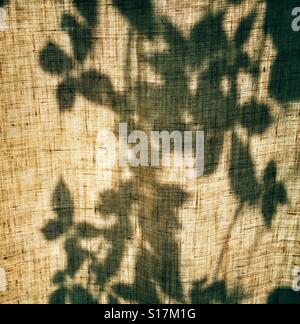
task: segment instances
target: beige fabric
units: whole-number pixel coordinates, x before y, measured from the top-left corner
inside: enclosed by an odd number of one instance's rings
[[[264,27],[267,3],[253,0],[237,1],[153,1],[153,17],[149,13],[143,17],[137,7],[126,16],[113,0],[98,1],[97,23],[88,21],[72,1],[39,1],[11,0],[6,7],[8,30],[0,32],[0,122],[1,142],[0,185],[0,268],[4,270],[6,285],[0,293],[0,303],[47,303],[62,298],[66,302],[182,302],[213,302],[266,303],[275,289],[292,286],[294,267],[300,266],[299,197],[299,162],[300,152],[299,101],[278,98],[270,89],[276,58],[279,54],[276,42]],[[196,179],[188,178],[184,169],[103,167],[97,159],[98,152],[108,155],[97,139],[98,132],[104,129],[115,131],[120,121],[128,122],[133,130],[204,130],[208,139],[206,143],[206,174]],[[60,27],[64,13],[70,14],[91,30],[93,44],[85,57],[67,71],[66,64],[60,65],[60,74],[43,69],[43,51],[50,41],[74,58],[69,34]],[[76,97],[73,105],[61,108],[56,93],[59,84],[66,78],[76,80]],[[263,130],[254,130],[260,119],[255,119],[250,103],[254,101],[268,110],[271,122],[264,125]],[[243,44],[235,43],[235,36],[241,21],[253,14],[250,33]],[[243,67],[237,68],[241,52],[247,53],[257,73]],[[274,192],[284,186],[287,199],[279,199]],[[59,65],[55,57],[45,56],[48,60],[44,65]],[[272,176],[275,167],[277,171],[275,185]],[[270,211],[274,198],[277,210]],[[92,70],[103,76],[85,74]],[[65,95],[70,90],[67,85],[62,91]]]

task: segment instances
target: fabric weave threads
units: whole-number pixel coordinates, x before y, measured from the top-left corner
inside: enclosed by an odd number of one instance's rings
[[[38,1],[13,0],[4,2],[8,28],[0,33],[0,119],[1,147],[0,174],[0,262],[6,273],[6,290],[0,289],[0,303],[274,303],[297,299],[292,291],[294,269],[300,265],[299,202],[299,83],[300,69],[297,62],[298,36],[291,28],[293,1],[286,1],[285,6],[276,1],[208,1],[138,1],[92,0]],[[97,140],[98,133],[106,129],[117,134],[118,124],[128,123],[128,131],[139,130],[149,134],[153,131],[205,131],[205,174],[197,178],[188,177],[184,168],[148,167],[109,167],[97,162],[99,153],[109,157],[110,151]]]

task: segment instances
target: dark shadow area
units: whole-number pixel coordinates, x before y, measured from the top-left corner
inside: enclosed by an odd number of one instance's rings
[[[278,304],[282,305],[289,304],[300,304],[300,294],[295,292],[289,288],[276,288],[270,295],[268,301],[269,304]]]
[[[299,1],[295,0],[287,0],[283,1],[279,0],[266,0],[267,3],[265,29],[266,33],[271,36],[277,51],[277,55],[272,67],[272,73],[269,88],[270,93],[278,100],[284,103],[295,101],[300,99],[300,63],[299,59],[300,47],[300,33],[292,30],[292,23],[296,16],[292,16],[292,12],[294,8],[299,7]]]
[[[49,42],[48,44],[43,50],[40,54],[40,61],[41,65],[45,71],[50,73],[53,74],[62,74],[69,71],[73,69],[74,65],[74,63],[70,57],[60,48],[54,43],[53,42]]]
[[[230,182],[233,191],[239,199],[241,204],[249,203],[253,205],[259,200],[260,194],[260,186],[257,180],[255,172],[255,168],[249,150],[249,148],[244,145],[234,133],[232,140],[231,163],[231,167],[229,171]]]
[[[240,202],[227,235],[219,262],[222,265],[235,223],[241,216],[245,205],[260,206],[266,230],[271,230],[278,205],[287,203],[288,199],[284,184],[277,181],[277,167],[274,161],[269,163],[261,180],[258,175],[249,145],[252,136],[264,134],[273,124],[270,107],[257,102],[255,98],[243,105],[239,105],[238,75],[242,71],[247,72],[254,78],[258,77],[259,66],[253,62],[243,48],[249,38],[256,19],[256,11],[250,14],[242,20],[233,38],[229,38],[224,29],[225,11],[218,14],[208,14],[196,23],[190,35],[186,36],[167,18],[155,13],[152,1],[113,0],[115,7],[128,21],[137,38],[137,54],[138,64],[148,64],[164,82],[158,85],[148,83],[139,78],[134,83],[129,79],[132,74],[130,56],[127,61],[125,74],[129,80],[123,93],[116,92],[109,77],[94,70],[83,70],[83,64],[95,45],[94,31],[98,23],[97,14],[99,1],[72,1],[85,20],[83,24],[67,13],[62,16],[62,28],[69,34],[73,47],[73,56],[68,56],[62,48],[50,41],[40,53],[40,63],[45,72],[62,77],[63,81],[58,85],[57,96],[60,112],[65,113],[73,108],[77,94],[92,102],[111,107],[120,117],[121,122],[128,122],[130,130],[142,130],[150,125],[152,130],[164,131],[190,130],[194,127],[205,132],[205,177],[213,174],[219,165],[226,134],[230,132],[232,138],[229,176],[232,192]],[[56,217],[43,230],[45,238],[50,241],[63,236],[67,259],[66,268],[55,276],[53,281],[59,288],[48,301],[52,303],[95,303],[95,298],[89,290],[78,286],[70,287],[67,282],[74,278],[84,264],[88,263],[89,270],[101,294],[120,269],[122,261],[127,252],[126,247],[134,232],[130,219],[134,205],[138,203],[138,224],[142,238],[138,252],[135,270],[135,282],[131,285],[117,284],[108,294],[108,300],[115,304],[121,301],[155,304],[162,302],[158,290],[170,299],[183,303],[190,299],[195,303],[238,303],[245,297],[239,286],[229,290],[225,281],[209,283],[205,280],[194,283],[191,296],[184,296],[180,268],[181,247],[176,235],[181,229],[178,211],[188,199],[188,194],[178,186],[164,185],[155,170],[148,171],[142,168],[132,168],[132,180],[120,183],[116,189],[101,193],[94,212],[100,217],[115,217],[117,221],[112,224],[108,221],[106,229],[99,229],[85,223],[76,223],[74,216],[75,207],[72,195],[62,179],[54,192],[52,204]],[[99,260],[98,253],[85,250],[80,243],[86,239],[104,240],[107,249],[105,259]],[[145,54],[142,49],[144,40],[154,40],[162,34],[168,49]],[[242,126],[248,135],[248,144],[241,140],[235,126]],[[192,71],[197,77],[197,85],[194,93],[190,88],[190,78]],[[183,117],[184,113],[191,114],[193,121],[188,123]],[[228,83],[228,91],[224,92],[222,84],[225,78]],[[83,72],[76,78],[71,76],[74,70]],[[133,45],[129,36],[128,53]],[[268,16],[266,26],[273,20]],[[242,1],[230,1],[236,4]]]
[[[53,220],[49,221],[48,225],[43,229],[43,233],[46,239],[50,241],[56,239],[65,233],[73,225],[74,215],[74,202],[72,198],[69,190],[63,180],[61,179],[56,188],[53,194],[52,203],[52,207],[57,217]]]
[[[155,27],[156,22],[156,18],[153,7],[152,0],[142,0],[144,1],[136,0],[113,0],[113,4],[117,7],[121,14],[124,15],[131,25],[140,33],[144,36],[146,36],[151,39],[153,39],[155,35],[156,25]]]
[[[95,26],[98,22],[98,9],[101,0],[73,0],[74,4],[78,10],[81,14],[86,20],[87,25],[91,26],[91,27]]]
[[[99,292],[104,290],[105,286],[112,276],[119,270],[127,240],[132,237],[132,230],[128,219],[133,203],[136,199],[131,183],[124,183],[118,192],[110,191],[102,193],[98,204],[95,209],[96,213],[101,213],[101,217],[116,216],[115,224],[102,229],[99,229],[87,223],[79,223],[74,221],[74,215],[73,200],[68,189],[62,180],[58,185],[53,196],[53,210],[56,214],[57,218],[49,223],[43,230],[44,235],[47,240],[53,240],[63,235],[64,239],[64,247],[67,258],[66,266],[64,270],[57,272],[53,279],[53,283],[59,287],[50,298],[50,303],[81,303],[81,301],[96,303],[96,300],[89,291],[82,287],[77,286],[71,287],[67,284],[68,279],[74,279],[76,275],[84,263],[88,263],[90,274],[99,288]],[[81,243],[85,240],[94,240],[105,242],[106,252],[104,261],[99,256],[101,250],[93,252],[83,248]]]
[[[65,14],[62,19],[62,29],[66,31],[69,35],[73,45],[73,50],[75,59],[79,62],[84,62],[88,54],[91,50],[93,43],[92,35],[93,31],[90,26],[82,25],[76,21],[74,17],[68,14]]]
[[[100,1],[96,0],[73,0],[74,5],[77,9],[84,19],[84,22],[80,22],[73,16],[67,13],[64,14],[61,20],[61,24],[62,30],[66,32],[69,36],[72,44],[73,52],[72,56],[67,55],[64,50],[54,43],[50,41],[40,54],[40,63],[42,67],[46,72],[63,77],[63,80],[58,87],[57,92],[57,98],[61,112],[67,111],[73,108],[77,92],[85,94],[88,92],[87,87],[91,85],[91,83],[85,84],[86,78],[91,76],[92,70],[88,76],[87,73],[83,74],[82,78],[76,79],[70,76],[75,69],[77,70],[81,68],[90,53],[92,52],[94,43],[94,35],[98,22],[98,6],[100,5]],[[96,83],[95,87],[100,85],[98,79],[102,78],[102,75],[94,75]],[[100,86],[97,90],[101,91]],[[91,99],[94,99],[91,94]]]
[[[136,270],[136,280],[134,285],[117,285],[114,290],[118,296],[129,302],[137,302],[143,304],[158,304],[160,300],[155,286],[158,285],[163,293],[170,297],[182,302],[184,301],[183,290],[180,278],[180,260],[178,243],[176,240],[176,232],[179,228],[180,224],[178,223],[176,211],[187,200],[187,195],[179,187],[173,186],[159,186],[153,198],[152,207],[153,213],[146,217],[148,211],[142,210],[139,216],[139,225],[143,234],[144,244],[148,243],[150,249],[146,249],[145,247],[141,247],[141,251],[137,259]],[[147,197],[138,196],[138,202],[147,201]]]
[[[0,7],[2,7],[6,6],[9,2],[11,0],[0,0]]]
[[[276,214],[278,205],[281,204],[287,204],[288,202],[287,193],[284,185],[281,181],[279,184],[276,180],[277,176],[277,169],[275,161],[271,161],[265,171],[263,180],[264,186],[263,192],[262,207],[262,211],[266,225],[270,228],[272,224],[273,218]]]
[[[245,296],[243,294],[237,286],[235,289],[228,289],[225,281],[217,281],[209,285],[207,285],[206,279],[199,282],[195,282],[191,294],[191,300],[192,304],[237,304],[242,301]]]

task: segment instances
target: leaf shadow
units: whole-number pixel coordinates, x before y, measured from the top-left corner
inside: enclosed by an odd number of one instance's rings
[[[257,15],[253,12],[242,21],[232,41],[224,30],[225,13],[207,14],[195,24],[190,35],[186,36],[167,18],[156,13],[152,1],[122,0],[113,0],[113,4],[129,23],[141,42],[154,39],[162,34],[168,50],[137,54],[137,59],[153,68],[163,81],[158,85],[139,80],[125,85],[123,93],[116,91],[110,78],[93,69],[87,70],[82,68],[96,41],[93,36],[97,23],[97,1],[74,0],[74,4],[85,20],[84,24],[78,22],[73,16],[66,14],[62,17],[62,28],[69,34],[73,47],[73,56],[70,56],[51,40],[40,53],[40,63],[45,72],[63,77],[57,88],[57,98],[61,113],[72,110],[77,94],[98,105],[107,105],[133,128],[149,124],[153,130],[185,130],[195,125],[205,131],[205,176],[212,175],[218,168],[223,150],[226,132],[231,132],[232,136],[229,178],[232,192],[240,202],[240,207],[246,204],[254,205],[261,202],[262,212],[266,224],[270,229],[278,204],[287,202],[287,194],[283,183],[276,183],[276,165],[273,161],[267,168],[262,182],[258,179],[250,147],[242,142],[234,128],[238,124],[247,130],[249,139],[253,136],[264,134],[273,123],[270,107],[259,103],[254,100],[242,106],[238,103],[239,91],[237,81],[240,70],[246,71],[253,77],[257,76],[258,69],[243,50],[243,46],[249,38]],[[189,198],[186,192],[176,185],[162,185],[158,176],[152,176],[149,183],[145,182],[141,168],[132,170],[133,180],[125,182],[120,181],[117,188],[100,193],[94,212],[107,221],[108,228],[100,229],[74,221],[74,202],[68,187],[61,181],[54,193],[53,206],[57,219],[48,223],[43,232],[46,239],[51,240],[64,237],[67,262],[65,269],[55,275],[52,282],[60,287],[49,300],[51,301],[94,302],[92,294],[77,286],[65,288],[65,283],[68,277],[74,278],[84,263],[88,262],[91,273],[95,276],[99,292],[103,292],[120,270],[127,251],[127,242],[132,239],[134,230],[129,222],[135,203],[142,205],[138,218],[138,224],[147,247],[141,245],[137,256],[134,283],[130,285],[121,284],[115,285],[109,298],[114,302],[121,300],[150,304],[160,303],[159,291],[180,303],[185,301],[182,281],[180,247],[176,233],[181,230],[179,210]],[[209,285],[204,281],[194,283],[191,299],[195,303],[236,303],[244,297],[238,286],[230,290],[225,281],[217,281]],[[81,247],[82,239],[102,239],[109,248],[104,259]],[[153,198],[147,197],[140,188],[148,185],[153,188]],[[191,72],[196,72],[196,85],[194,93],[190,89]],[[190,113],[194,122],[186,122],[182,117],[182,113]],[[229,90],[226,94],[221,83],[228,80]],[[130,80],[131,72],[129,63],[125,74]],[[76,78],[72,76],[73,69],[81,71]],[[137,113],[142,121],[140,124],[134,121]],[[107,220],[114,216],[116,221],[113,225]],[[147,202],[151,207],[147,211],[142,208]],[[240,217],[241,207],[235,217]],[[242,1],[230,1],[236,4]]]

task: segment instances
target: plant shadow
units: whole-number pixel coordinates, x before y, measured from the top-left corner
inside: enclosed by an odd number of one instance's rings
[[[277,180],[277,164],[271,160],[264,172],[264,177],[259,179],[249,145],[245,144],[239,137],[235,126],[240,126],[246,130],[249,142],[253,136],[264,134],[273,124],[271,107],[260,103],[254,98],[242,106],[239,102],[238,76],[241,70],[258,79],[259,67],[243,49],[249,38],[258,13],[252,12],[242,20],[233,38],[229,38],[224,30],[225,12],[207,14],[196,23],[189,36],[185,36],[180,29],[167,18],[157,13],[151,0],[144,1],[114,0],[113,4],[128,22],[140,45],[146,40],[151,42],[162,34],[168,50],[158,50],[148,53],[137,51],[138,61],[149,65],[164,80],[161,84],[155,85],[139,80],[127,85],[124,93],[115,91],[111,78],[94,70],[83,70],[83,64],[95,45],[95,30],[99,23],[98,14],[100,1],[72,0],[84,20],[83,24],[66,12],[62,18],[62,30],[68,33],[73,46],[73,55],[69,55],[58,45],[50,41],[40,53],[40,64],[44,71],[64,80],[57,86],[57,98],[60,114],[73,110],[76,96],[80,95],[97,104],[108,106],[119,115],[122,122],[128,122],[131,129],[143,129],[150,124],[152,130],[162,131],[191,130],[193,126],[205,132],[205,176],[213,175],[219,165],[226,134],[230,133],[232,138],[230,164],[228,174],[232,192],[239,201],[239,207],[230,228],[232,229],[238,218],[243,216],[242,211],[245,205],[260,206],[266,230],[271,230],[278,206],[288,202],[285,184]],[[170,300],[184,303],[191,299],[193,303],[238,303],[246,296],[240,287],[230,289],[224,280],[209,283],[205,280],[194,283],[191,296],[184,296],[182,283],[181,262],[181,247],[176,235],[182,230],[178,211],[188,202],[189,196],[181,187],[173,184],[163,185],[157,170],[149,171],[139,167],[132,169],[132,179],[126,182],[120,181],[114,190],[102,192],[95,206],[96,216],[107,220],[107,228],[96,228],[86,223],[77,223],[75,217],[76,207],[70,190],[62,178],[59,182],[52,198],[52,207],[57,219],[49,222],[43,230],[44,237],[50,241],[63,238],[67,259],[66,268],[55,275],[52,282],[59,287],[49,299],[49,303],[96,303],[98,299],[87,288],[68,284],[86,263],[100,293],[106,292],[109,303],[116,303],[122,301],[150,304],[160,304],[163,293]],[[136,230],[129,219],[138,203],[138,224],[142,236],[137,257],[133,285],[116,284],[108,290],[111,281],[119,272],[127,252],[128,240],[132,239]],[[282,74],[276,61],[273,68],[273,78],[270,85],[274,93],[283,101],[290,90],[297,99],[296,88],[288,88],[286,74],[280,82],[276,78]],[[278,61],[289,51],[282,46],[282,35],[276,32],[277,15],[272,14],[273,5],[268,2],[266,25],[267,32],[277,38],[279,50]],[[99,258],[100,248],[97,252],[82,248],[82,240],[104,240],[106,251],[104,259]],[[197,85],[194,93],[190,88],[191,73],[196,73]],[[229,91],[224,93],[223,80],[228,80]],[[129,58],[126,73],[130,80],[131,66]],[[188,113],[194,122],[187,122],[182,116]],[[224,244],[224,252],[231,236],[230,230]],[[71,73],[76,70],[81,72],[77,78]],[[112,225],[109,220],[112,215],[117,220]],[[224,256],[222,254],[218,263],[222,264]],[[151,188],[150,193],[145,192],[145,188]],[[279,85],[285,89],[278,92]],[[137,113],[140,121],[135,121]]]

